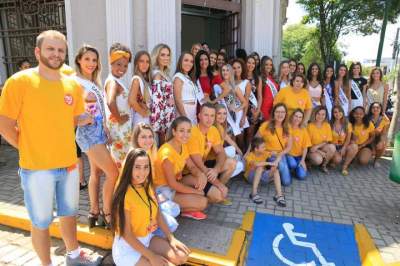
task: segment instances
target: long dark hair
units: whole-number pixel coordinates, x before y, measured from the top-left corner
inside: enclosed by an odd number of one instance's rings
[[[288,117],[288,110],[285,104],[281,103],[277,103],[273,108],[271,112],[271,115],[270,120],[268,124],[268,128],[272,134],[274,134],[276,133],[275,122],[275,110],[280,107],[283,107],[285,110],[286,111],[285,118],[282,122],[283,135],[286,136],[290,135],[289,134],[289,128],[286,122]]]
[[[353,79],[353,71],[356,65],[357,67],[357,64],[360,68],[360,77],[362,77],[362,66],[360,62],[352,62],[349,69],[349,78],[352,79]]]
[[[338,68],[337,67],[336,80],[339,78],[339,72],[340,68],[344,67],[346,71],[346,75],[343,77],[343,81],[342,81],[344,89],[346,89],[346,91],[347,91],[352,88],[349,88],[349,72],[347,66],[344,64],[340,64]]]
[[[317,78],[318,83],[322,84],[321,69],[319,65],[320,64],[313,62],[315,63],[310,64],[307,71],[307,78],[309,82],[311,81],[313,76],[312,73],[312,68],[315,66],[317,66],[318,70],[318,73],[316,78]]]
[[[202,50],[201,50],[196,54],[195,61],[195,77],[196,81],[200,76],[201,75],[200,62],[200,58],[202,55],[206,55],[209,64],[206,71],[207,71],[207,75],[209,78],[211,83],[212,77],[213,79],[213,74],[212,69],[210,63],[210,59],[209,55],[206,51]]]
[[[368,119],[368,120],[372,120],[373,116],[372,112],[372,108],[374,105],[378,105],[380,107],[380,111],[381,110],[379,115],[382,116],[384,115],[383,108],[382,104],[379,102],[374,102],[370,105],[369,110],[367,115]]]
[[[254,80],[255,87],[257,88],[259,83],[259,77],[257,67],[258,69],[257,65],[257,61],[255,57],[251,55],[246,58],[246,63],[247,65],[248,60],[253,59],[255,62],[255,68],[252,72],[251,74],[252,78],[252,80]],[[248,69],[247,69],[247,75],[249,71]],[[246,68],[248,67],[246,65]]]
[[[190,124],[191,126],[191,121],[185,116],[178,116],[171,124],[171,125],[168,130],[167,135],[166,141],[170,141],[173,137],[172,131],[177,129],[177,128],[181,123],[185,123],[185,122]]]
[[[348,131],[348,121],[346,117],[345,116],[344,109],[339,105],[334,105],[332,109],[332,115],[330,123],[332,129],[334,129],[335,118],[333,114],[334,110],[336,109],[343,114],[343,118],[342,116],[340,123],[342,127],[346,133],[347,135]]]
[[[364,107],[360,106],[358,106],[351,110],[351,111],[349,115],[349,120],[350,122],[353,126],[354,128],[356,121],[354,117],[354,114],[357,109],[361,109],[364,113],[364,116],[362,120],[362,124],[364,125],[364,128],[368,128],[369,126],[370,121],[365,113],[365,111]]]
[[[324,70],[323,75],[323,81],[324,83],[327,78],[327,71],[328,69],[332,69],[333,74],[331,78],[330,79],[329,83],[331,86],[333,92],[334,92],[335,84],[335,74],[334,67],[331,65],[327,65]]]
[[[127,154],[118,185],[113,195],[111,213],[111,226],[114,233],[118,228],[120,236],[124,234],[125,221],[124,204],[126,194],[128,189],[131,184],[132,172],[135,162],[138,157],[147,157],[150,165],[150,159],[148,155],[145,150],[141,149],[132,149]],[[152,188],[152,170],[149,166],[149,175],[144,184],[145,192],[147,197],[154,203],[154,201],[150,195],[150,191]]]
[[[239,58],[237,58],[233,59],[230,63],[231,67],[232,65],[232,68],[235,63],[239,63],[240,64],[242,69],[241,76],[241,80],[243,80],[247,79],[247,68],[245,63],[243,59]],[[234,73],[234,77],[236,81],[236,76]]]
[[[183,69],[182,66],[183,59],[185,55],[190,55],[194,60],[193,54],[189,52],[185,51],[184,53],[183,51],[179,58],[177,64],[176,69],[176,73],[183,73]],[[188,76],[192,79],[193,79],[194,65],[193,63],[193,66],[191,70],[189,71]]]

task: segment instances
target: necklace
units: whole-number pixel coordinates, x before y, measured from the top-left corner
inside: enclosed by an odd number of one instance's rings
[[[149,209],[149,214],[150,212],[149,219],[149,227],[146,229],[150,232],[151,231],[152,223],[152,208],[150,199],[147,195],[147,203],[140,194],[132,184],[131,185],[131,186],[136,193],[142,201]]]

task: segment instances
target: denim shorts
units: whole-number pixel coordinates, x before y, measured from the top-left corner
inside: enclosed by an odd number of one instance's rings
[[[102,117],[96,117],[93,124],[89,125],[82,126],[78,126],[76,134],[76,141],[79,146],[83,152],[88,152],[91,147],[97,144],[105,144],[107,141],[107,137],[105,133],[104,132],[103,121]]]
[[[74,216],[78,214],[79,200],[79,172],[76,164],[70,167],[45,170],[30,170],[19,168],[19,174],[21,178],[21,186],[24,192],[24,200],[32,225],[40,229],[47,229],[53,220],[53,212],[54,200],[55,198],[57,212],[57,216]]]

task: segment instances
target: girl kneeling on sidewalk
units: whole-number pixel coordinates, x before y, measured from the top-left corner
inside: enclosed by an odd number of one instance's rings
[[[117,188],[114,195],[112,205],[112,228],[115,234],[112,251],[114,261],[117,266],[134,265],[179,265],[185,263],[190,252],[188,248],[171,234],[160,212],[152,187],[152,177],[151,166],[149,157],[145,151],[141,149],[133,149],[128,153]],[[167,239],[152,235],[158,227],[162,230]]]
[[[268,160],[271,155],[271,153],[266,150],[265,144],[263,139],[259,137],[255,137],[252,141],[251,145],[251,149],[249,153],[245,156],[246,162],[246,168],[245,177],[252,185],[252,192],[249,196],[252,201],[257,204],[261,204],[264,202],[257,192],[260,181],[266,185],[270,180],[272,176],[276,191],[276,196],[273,197],[279,206],[286,207],[286,202],[282,192],[281,185],[281,181],[279,171],[277,168],[277,161],[271,162]]]

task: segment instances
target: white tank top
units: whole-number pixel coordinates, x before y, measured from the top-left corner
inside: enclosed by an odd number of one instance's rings
[[[181,92],[182,101],[183,103],[196,102],[197,100],[195,92],[196,90],[194,86],[195,86],[191,79],[186,75],[185,75],[182,73],[179,72],[175,74],[173,78],[173,80],[174,82],[176,78],[179,78],[182,82],[183,80],[183,84]]]

